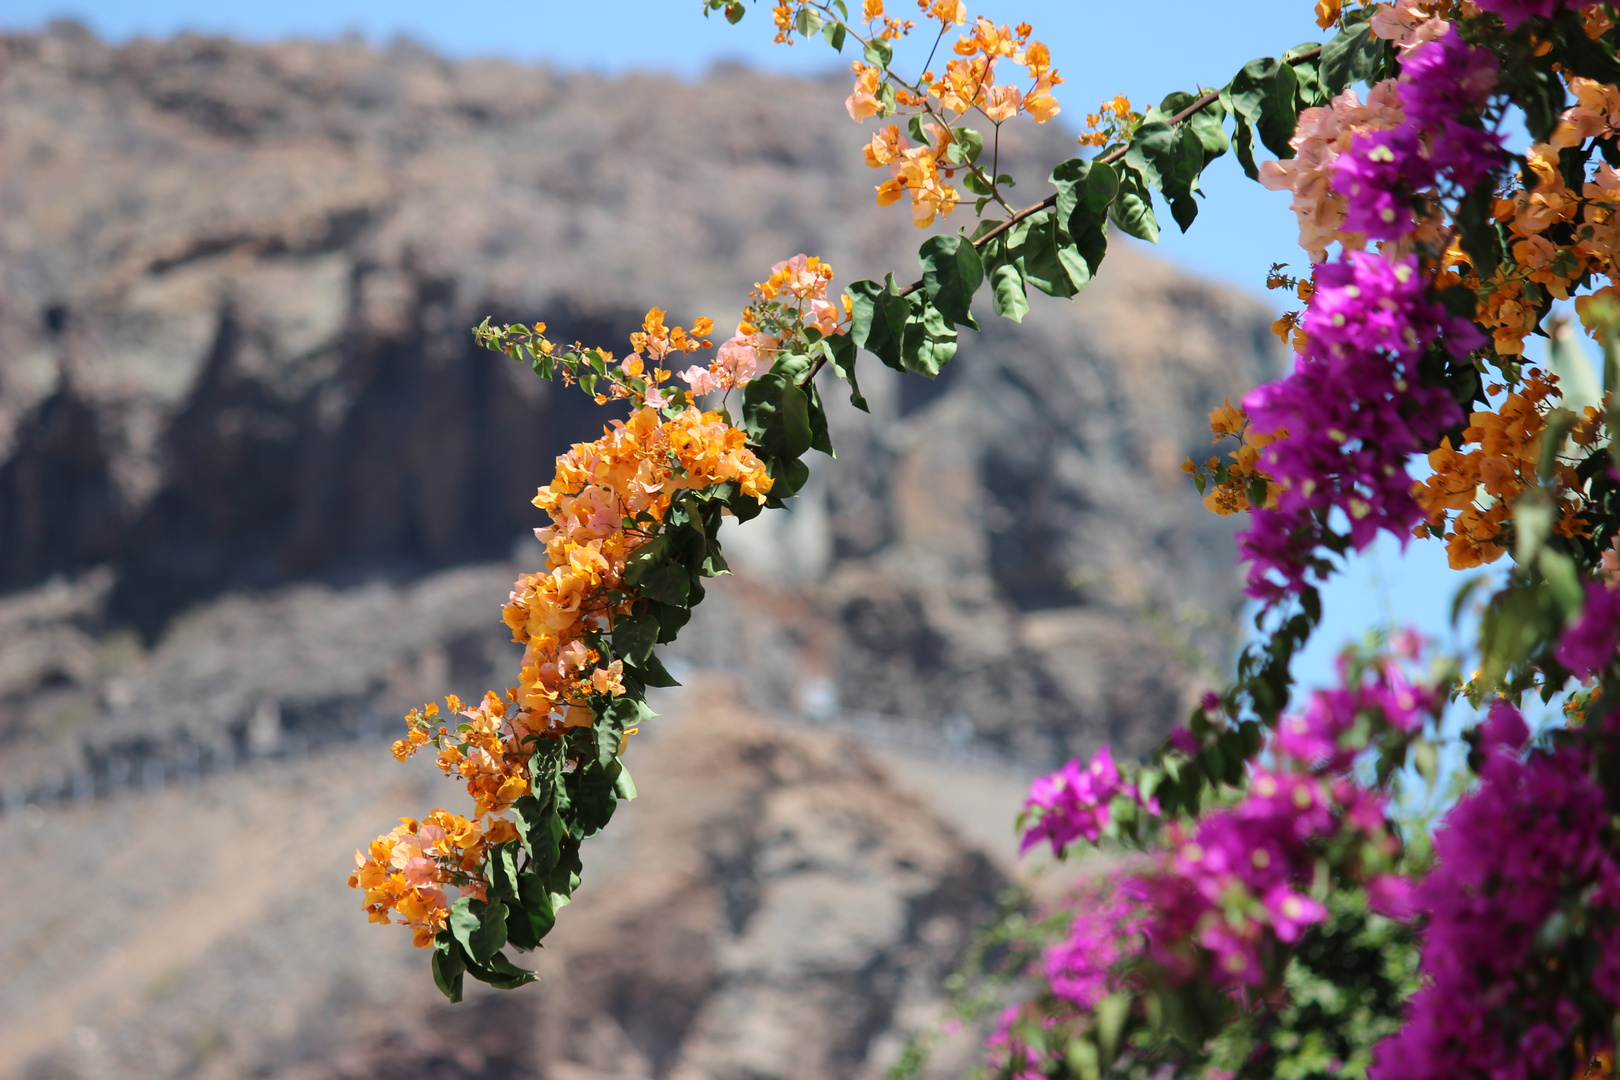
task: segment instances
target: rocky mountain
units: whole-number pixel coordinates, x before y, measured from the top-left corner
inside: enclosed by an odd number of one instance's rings
[[[1003,875],[1018,776],[1109,741],[1128,754],[1151,746],[1228,656],[1239,599],[1229,523],[1203,512],[1177,466],[1208,449],[1203,414],[1274,370],[1279,358],[1260,303],[1177,272],[1116,237],[1101,278],[1072,303],[1036,297],[1022,325],[989,319],[935,382],[861,363],[869,416],[827,384],[835,446],[795,505],[729,531],[735,576],[718,582],[669,659],[699,682],[736,690],[685,698],[644,791],[650,821],[556,945],[557,984],[447,1013],[395,985],[413,950],[382,952],[341,887],[342,852],[423,806],[424,792],[387,776],[381,740],[413,702],[506,684],[515,654],[497,615],[510,580],[537,558],[531,497],[567,444],[599,433],[605,412],[470,342],[481,318],[530,320],[617,351],[649,307],[727,322],[773,263],[803,250],[831,261],[839,284],[913,266],[920,235],[899,211],[877,209],[842,85],[719,67],[702,80],[567,73],[495,62],[451,63],[419,48],[295,42],[259,47],[198,36],[112,47],[68,23],[0,39],[0,730],[0,843],[30,869],[0,892],[5,999],[0,1074],[442,1076],[855,1076],[883,1068]],[[1030,188],[1074,147],[1071,135],[1009,127],[1001,161]],[[153,927],[186,927],[187,902],[237,913],[171,958]],[[507,1024],[541,1033],[468,1049],[465,1032]],[[605,955],[622,939],[620,966],[575,975],[573,957]],[[730,763],[705,793],[693,745]],[[780,822],[837,817],[837,843]],[[670,968],[645,990],[631,972],[642,955]],[[282,875],[246,854],[269,832]],[[875,765],[834,731],[888,748]],[[108,985],[134,995],[101,1020]],[[260,899],[229,900],[239,870]],[[238,1007],[266,1018],[250,1032],[232,1019]]]

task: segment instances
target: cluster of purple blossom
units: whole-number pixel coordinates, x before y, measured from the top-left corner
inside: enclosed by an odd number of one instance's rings
[[[1611,589],[1601,580],[1586,582],[1584,609],[1580,617],[1563,632],[1555,654],[1558,662],[1582,680],[1601,671],[1615,658],[1617,633],[1620,633],[1620,590]]]
[[[1431,342],[1443,336],[1453,348],[1466,352],[1483,340],[1471,322],[1452,316],[1428,294],[1428,284],[1414,256],[1392,261],[1368,252],[1347,252],[1338,262],[1318,268],[1315,293],[1303,325],[1309,341],[1289,377],[1253,390],[1243,403],[1257,430],[1290,432],[1261,451],[1266,470],[1281,487],[1275,507],[1254,509],[1252,526],[1239,539],[1249,561],[1248,593],[1271,602],[1305,587],[1307,571],[1335,510],[1345,514],[1353,545],[1364,549],[1382,529],[1405,538],[1423,517],[1405,468],[1407,457],[1435,444],[1441,432],[1464,419],[1460,409],[1446,388],[1422,383],[1416,367]]]
[[[1068,936],[1047,954],[1045,974],[1055,996],[1083,1012],[1115,988],[1111,973],[1124,955],[1144,955],[1173,984],[1201,978],[1235,991],[1261,988],[1274,980],[1276,945],[1296,942],[1307,927],[1326,918],[1326,908],[1312,891],[1317,862],[1331,841],[1351,836],[1359,868],[1377,867],[1396,847],[1387,825],[1384,799],[1348,775],[1357,755],[1386,730],[1416,731],[1441,705],[1435,690],[1413,683],[1392,659],[1372,663],[1341,663],[1341,687],[1316,693],[1302,713],[1285,719],[1269,744],[1276,768],[1251,767],[1246,794],[1236,805],[1207,814],[1190,835],[1175,824],[1169,826],[1166,850],[1150,861],[1126,866],[1110,884],[1082,892]],[[1028,806],[1041,814],[1024,838],[1025,849],[1044,838],[1058,851],[1078,837],[1096,841],[1106,820],[1106,802],[1116,794],[1133,793],[1104,750],[1085,770],[1075,763],[1035,783]],[[1376,875],[1370,883],[1380,906],[1398,914],[1407,904],[1404,881]],[[1192,735],[1181,729],[1170,741],[1180,749],[1197,746]]]
[[[1074,759],[1058,770],[1034,781],[1024,808],[1024,816],[1033,822],[1025,831],[1020,854],[1044,840],[1048,841],[1055,855],[1060,855],[1067,846],[1081,837],[1095,844],[1109,823],[1111,801],[1117,796],[1137,797],[1136,788],[1123,780],[1112,758],[1110,748],[1105,745],[1084,768]]]
[[[1344,228],[1379,241],[1397,241],[1419,230],[1434,211],[1427,194],[1443,182],[1464,193],[1496,170],[1503,163],[1502,136],[1482,129],[1478,115],[1496,85],[1499,62],[1492,50],[1466,45],[1454,25],[1444,34],[1407,52],[1397,86],[1404,120],[1392,130],[1357,133],[1348,152],[1336,159],[1334,186],[1347,200]]]
[[[1399,85],[1404,121],[1393,130],[1360,133],[1335,163],[1335,187],[1346,199],[1345,229],[1385,243],[1383,252],[1343,251],[1336,262],[1317,267],[1313,297],[1303,322],[1306,344],[1289,377],[1254,390],[1243,403],[1256,430],[1289,432],[1262,450],[1262,465],[1281,489],[1275,507],[1254,509],[1252,527],[1239,538],[1249,566],[1248,592],[1269,603],[1300,590],[1337,511],[1349,524],[1349,541],[1359,551],[1383,530],[1405,539],[1424,516],[1410,491],[1407,458],[1434,447],[1442,431],[1463,421],[1463,414],[1447,389],[1423,382],[1417,364],[1437,341],[1458,358],[1485,343],[1472,321],[1452,315],[1430,295],[1430,275],[1416,256],[1400,254],[1404,241],[1434,217],[1428,194],[1445,180],[1455,189],[1469,189],[1501,164],[1500,137],[1479,127],[1479,113],[1495,85],[1497,62],[1493,52],[1465,44],[1454,30],[1407,52]]]
[[[1480,786],[1452,811],[1435,837],[1436,867],[1414,892],[1415,909],[1428,919],[1421,964],[1427,981],[1413,1000],[1403,1030],[1379,1046],[1369,1076],[1374,1080],[1403,1080],[1458,1075],[1520,1080],[1550,1075],[1556,1056],[1570,1048],[1580,1015],[1570,993],[1580,975],[1548,957],[1537,958],[1537,937],[1561,908],[1585,892],[1589,915],[1598,925],[1592,986],[1611,1002],[1620,1001],[1620,869],[1604,840],[1609,816],[1601,788],[1592,777],[1587,748],[1573,742],[1523,755],[1529,732],[1517,709],[1500,701],[1491,710],[1480,740],[1485,753]]]

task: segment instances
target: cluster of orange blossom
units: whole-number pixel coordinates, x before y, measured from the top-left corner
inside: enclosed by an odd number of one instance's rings
[[[763,503],[773,484],[763,464],[746,445],[746,436],[719,412],[701,412],[692,401],[708,389],[745,384],[758,366],[751,350],[768,348],[747,323],[721,349],[715,364],[681,373],[692,389],[668,386],[670,357],[708,347],[712,320],[699,319],[690,330],[666,325],[663,311],[653,308],[631,340],[633,352],[618,362],[604,350],[561,352],[538,324],[516,336],[535,354],[569,360],[561,368],[565,381],[578,381],[593,361],[603,369],[596,401],[629,400],[635,408],[628,419],[611,422],[597,441],[577,444],[557,460],[554,478],[532,501],[551,517],[551,525],[535,530],[546,551],[546,568],[519,576],[501,615],[524,648],[517,684],[503,698],[492,691],[474,708],[451,696],[445,718],[433,702],[407,716],[407,736],[392,747],[401,762],[431,744],[442,772],[462,778],[475,805],[471,820],[437,809],[422,824],[410,819],[357,854],[351,886],[365,890],[364,906],[374,922],[389,922],[391,912],[414,930],[416,945],[428,948],[450,913],[446,885],[481,900],[489,882],[483,865],[486,846],[516,838],[514,822],[499,816],[530,791],[529,761],[537,742],[593,723],[591,698],[610,699],[624,694],[622,660],[607,661],[594,645],[634,599],[623,580],[627,559],[656,533],[677,491],[734,483],[743,495]],[[830,268],[802,255],[777,265],[762,291],[799,297],[813,324],[838,333],[837,318],[822,311]]]
[[[431,812],[424,821],[402,817],[400,826],[373,841],[366,854],[356,853],[357,870],[349,879],[350,886],[364,890],[364,908],[372,922],[390,923],[395,913],[413,930],[415,946],[427,949],[448,918],[450,905],[444,887],[456,887],[462,894],[483,900],[488,885],[482,869],[486,847],[515,839],[518,833],[512,822],[498,819],[485,830],[479,823],[441,809]]]
[[[1101,104],[1098,113],[1086,115],[1086,131],[1077,139],[1081,146],[1103,147],[1111,144],[1128,142],[1137,125],[1144,119],[1143,115],[1134,111],[1128,98],[1122,93]]]
[[[1292,291],[1300,302],[1308,304],[1315,291],[1315,286],[1311,277],[1295,278],[1283,272],[1288,264],[1274,262],[1267,273],[1266,287],[1271,290],[1287,289]],[[1271,330],[1283,343],[1289,345],[1297,352],[1303,352],[1306,344],[1306,335],[1301,324],[1303,309],[1288,310],[1272,323]]]
[[[519,577],[502,615],[517,641],[525,645],[516,700],[521,707],[547,719],[548,731],[592,724],[589,696],[622,694],[620,662],[601,668],[599,653],[586,645],[586,636],[611,629],[615,615],[629,604],[623,576],[627,559],[654,535],[676,492],[735,482],[744,494],[763,502],[773,483],[758,458],[747,448],[745,435],[716,412],[702,413],[692,405],[662,423],[655,409],[642,408],[625,421],[615,421],[596,442],[577,444],[558,460],[553,483],[541,488],[533,503],[551,515],[553,525],[535,531],[547,551],[547,569]]]
[[[1429,454],[1431,478],[1414,484],[1413,492],[1430,517],[1428,526],[1419,526],[1419,535],[1440,534],[1447,539],[1449,565],[1454,569],[1467,569],[1497,560],[1505,550],[1499,541],[1503,527],[1511,520],[1514,503],[1523,492],[1538,485],[1538,471],[1548,427],[1547,416],[1559,394],[1557,377],[1532,369],[1495,410],[1474,411],[1463,437],[1467,452],[1453,448],[1448,438]],[[1553,477],[1559,517],[1554,530],[1565,537],[1587,536],[1586,522],[1579,516],[1586,486],[1573,465],[1560,459],[1554,464]],[[1590,406],[1568,436],[1577,448],[1590,448],[1602,432],[1602,414]],[[1487,391],[1501,394],[1505,386],[1492,386]]]
[[[1231,461],[1223,462],[1213,455],[1200,465],[1190,457],[1182,464],[1183,471],[1197,478],[1203,491],[1203,506],[1223,517],[1250,507],[1249,492],[1251,485],[1258,482],[1266,485],[1266,505],[1275,504],[1278,493],[1269,476],[1257,467],[1260,449],[1285,436],[1287,431],[1264,433],[1255,431],[1241,407],[1233,406],[1228,398],[1210,413],[1209,420],[1214,445],[1228,438],[1237,440],[1238,447],[1227,454]]]
[[[827,288],[834,275],[833,268],[817,257],[800,254],[774,265],[766,281],[757,283],[749,296],[756,298],[741,313],[736,334],[721,345],[707,369],[694,366],[679,374],[697,397],[746,384],[758,371],[769,369],[788,338],[797,338],[805,328],[815,329],[823,338],[848,332],[850,297],[842,297],[842,306],[828,299]]]
[[[914,147],[896,124],[876,132],[863,152],[869,167],[890,169],[890,179],[877,186],[877,203],[887,207],[909,193],[914,225],[927,228],[939,216],[949,216],[963,198],[951,182],[960,170],[975,174],[978,193],[994,193],[998,181],[993,163],[988,175],[975,164],[982,143],[969,144],[956,134],[956,123],[975,111],[996,127],[1021,114],[1043,124],[1060,111],[1052,89],[1064,80],[1052,66],[1049,47],[1031,38],[1032,28],[1026,23],[1010,28],[981,17],[951,46],[955,57],[947,61],[943,75],[927,70],[915,81],[908,82],[890,69],[888,43],[908,35],[916,24],[886,16],[882,0],[867,0],[863,5],[864,32],[842,25],[866,50],[865,58],[851,62],[854,84],[845,109],[855,122],[909,108],[928,120],[912,130],[924,133],[927,144]],[[790,0],[773,8],[778,42],[788,42],[801,13],[808,8],[837,20],[831,6],[818,0]],[[962,0],[918,0],[918,7],[927,19],[939,23],[941,36],[951,28],[967,24],[967,9]],[[996,65],[1004,59],[1027,70],[1028,84],[996,83]]]

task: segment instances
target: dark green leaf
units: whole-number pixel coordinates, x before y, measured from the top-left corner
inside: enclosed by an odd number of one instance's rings
[[[1051,180],[1058,192],[1057,204],[1058,222],[1065,224],[1079,255],[1084,259],[1090,274],[1095,274],[1106,252],[1108,210],[1117,193],[1119,181],[1115,170],[1103,162],[1072,159],[1062,163],[1052,171]]]
[[[497,989],[513,989],[538,980],[538,975],[534,972],[519,968],[511,963],[503,954],[497,953],[485,963],[468,964],[468,973]]]
[[[867,44],[864,55],[867,63],[886,68],[892,59],[892,47],[887,40],[875,36]]]
[[[1261,116],[1257,127],[1263,143],[1281,159],[1293,158],[1294,150],[1289,144],[1297,125],[1298,110],[1297,103],[1298,80],[1289,65],[1279,65],[1276,72],[1271,95],[1262,102]]]
[[[649,654],[642,663],[634,665],[627,663],[625,670],[646,687],[673,687],[681,685],[668,671],[656,655]]]
[[[692,583],[689,573],[670,556],[667,535],[658,537],[639,548],[627,561],[624,576],[626,586],[641,596],[663,604],[682,606],[687,604]]]
[[[1129,235],[1157,244],[1158,230],[1146,181],[1137,170],[1127,167],[1121,162],[1117,169],[1119,181],[1118,190],[1109,211],[1109,217],[1120,229]]]
[[[857,346],[852,329],[850,333],[835,335],[823,341],[821,347],[837,375],[850,385],[850,403],[862,411],[869,411],[867,403],[860,391],[856,378],[856,361],[858,354]]]
[[[972,298],[984,278],[984,268],[977,250],[959,234],[947,234],[928,238],[919,251],[925,290],[933,306],[946,318],[955,323],[977,328],[970,311]]]
[[[1501,236],[1493,216],[1495,197],[1495,179],[1489,177],[1469,192],[1459,203],[1454,219],[1458,227],[1460,243],[1480,280],[1487,280],[1494,274],[1501,261],[1503,249]]]
[[[744,392],[742,414],[749,441],[769,457],[799,458],[810,448],[813,436],[809,425],[808,402],[803,391],[782,375],[772,372],[748,382]]]
[[[450,931],[446,929],[439,932],[436,938],[431,967],[435,983],[444,995],[453,1003],[462,1001],[463,975],[466,967],[465,958]]]
[[[1015,260],[1027,283],[1048,295],[1059,297],[1072,296],[1089,281],[1089,268],[1074,247],[1067,233],[1060,228],[1054,211],[1043,211],[1020,222],[1009,234],[1009,255]]]
[[[843,23],[839,21],[832,21],[824,24],[821,30],[824,39],[837,51],[841,52],[846,39],[846,29]]]
[[[497,898],[490,898],[488,903],[462,896],[451,905],[449,923],[452,934],[474,964],[485,965],[506,942],[505,905]]]
[[[576,840],[586,839],[599,833],[611,818],[617,805],[618,797],[615,789],[620,769],[616,761],[604,767],[595,756],[584,758],[566,780],[572,808],[571,820],[567,821],[570,835]]]
[[[656,619],[644,615],[637,618],[622,617],[612,630],[613,654],[632,664],[639,666],[645,663],[652,655],[658,634],[658,625]]]
[[[1253,127],[1245,117],[1238,115],[1235,122],[1233,139],[1234,153],[1245,173],[1251,180],[1258,180],[1259,174],[1253,151]]]
[[[1331,98],[1353,84],[1371,81],[1383,65],[1387,50],[1385,42],[1371,34],[1369,22],[1361,22],[1342,31],[1324,46],[1318,64],[1318,74],[1321,95]]]
[[[873,353],[886,365],[897,370],[904,370],[900,352],[904,329],[911,310],[905,298],[901,296],[891,273],[883,285],[870,280],[854,282],[849,289],[853,303],[851,335],[856,345]]]
[[[515,821],[523,844],[535,866],[540,872],[546,872],[556,865],[566,827],[554,804],[543,806],[532,795],[519,798],[513,805]]]
[[[1029,309],[1023,276],[1014,262],[1003,258],[991,265],[990,277],[993,306],[997,316],[1020,322]],[[1004,254],[1004,245],[996,244],[997,251]]]

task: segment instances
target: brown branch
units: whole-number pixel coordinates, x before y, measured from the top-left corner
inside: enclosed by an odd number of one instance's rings
[[[1021,221],[1054,206],[1058,200],[1055,192],[1038,203],[1017,211],[980,237],[971,242],[976,249],[1005,233]],[[1169,118],[1168,122],[1171,128],[1181,124],[1219,98],[1220,92],[1213,89],[1201,95],[1186,107]],[[1109,165],[1125,156],[1130,146],[1126,144],[1093,160]],[[1288,58],[1285,62],[1291,65],[1318,57],[1323,50],[1320,46]],[[826,364],[826,358],[817,359],[798,385],[807,386]],[[912,283],[898,293],[902,298],[924,287],[924,282],[919,280]]]

